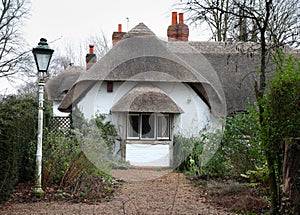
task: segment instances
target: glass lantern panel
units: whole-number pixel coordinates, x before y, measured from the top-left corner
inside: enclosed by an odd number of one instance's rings
[[[49,54],[41,53],[37,53],[36,55],[38,67],[39,67],[39,71],[46,71],[49,63],[50,61],[50,59],[51,55]]]

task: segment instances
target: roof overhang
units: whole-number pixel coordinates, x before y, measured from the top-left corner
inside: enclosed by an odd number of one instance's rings
[[[115,103],[111,109],[111,112],[139,112],[161,113],[183,113],[182,109],[168,96],[165,92],[158,88],[150,85],[141,85],[134,88],[123,96],[122,98]]]

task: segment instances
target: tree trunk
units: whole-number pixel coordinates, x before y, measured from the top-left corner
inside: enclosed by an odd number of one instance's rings
[[[300,214],[300,138],[290,138],[285,141],[285,147],[283,167],[283,192],[282,205],[282,209],[281,209],[283,214]]]

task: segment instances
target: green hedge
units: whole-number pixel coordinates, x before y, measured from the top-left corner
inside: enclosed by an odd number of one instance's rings
[[[5,201],[16,185],[19,182],[27,181],[33,178],[34,174],[35,162],[37,116],[37,102],[30,98],[19,98],[11,97],[0,102],[0,202]]]

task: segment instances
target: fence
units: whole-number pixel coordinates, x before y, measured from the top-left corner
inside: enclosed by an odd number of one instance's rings
[[[48,126],[49,131],[58,135],[62,134],[67,135],[65,134],[69,134],[71,127],[71,117],[67,116],[66,117],[58,116],[54,116],[49,119]]]

